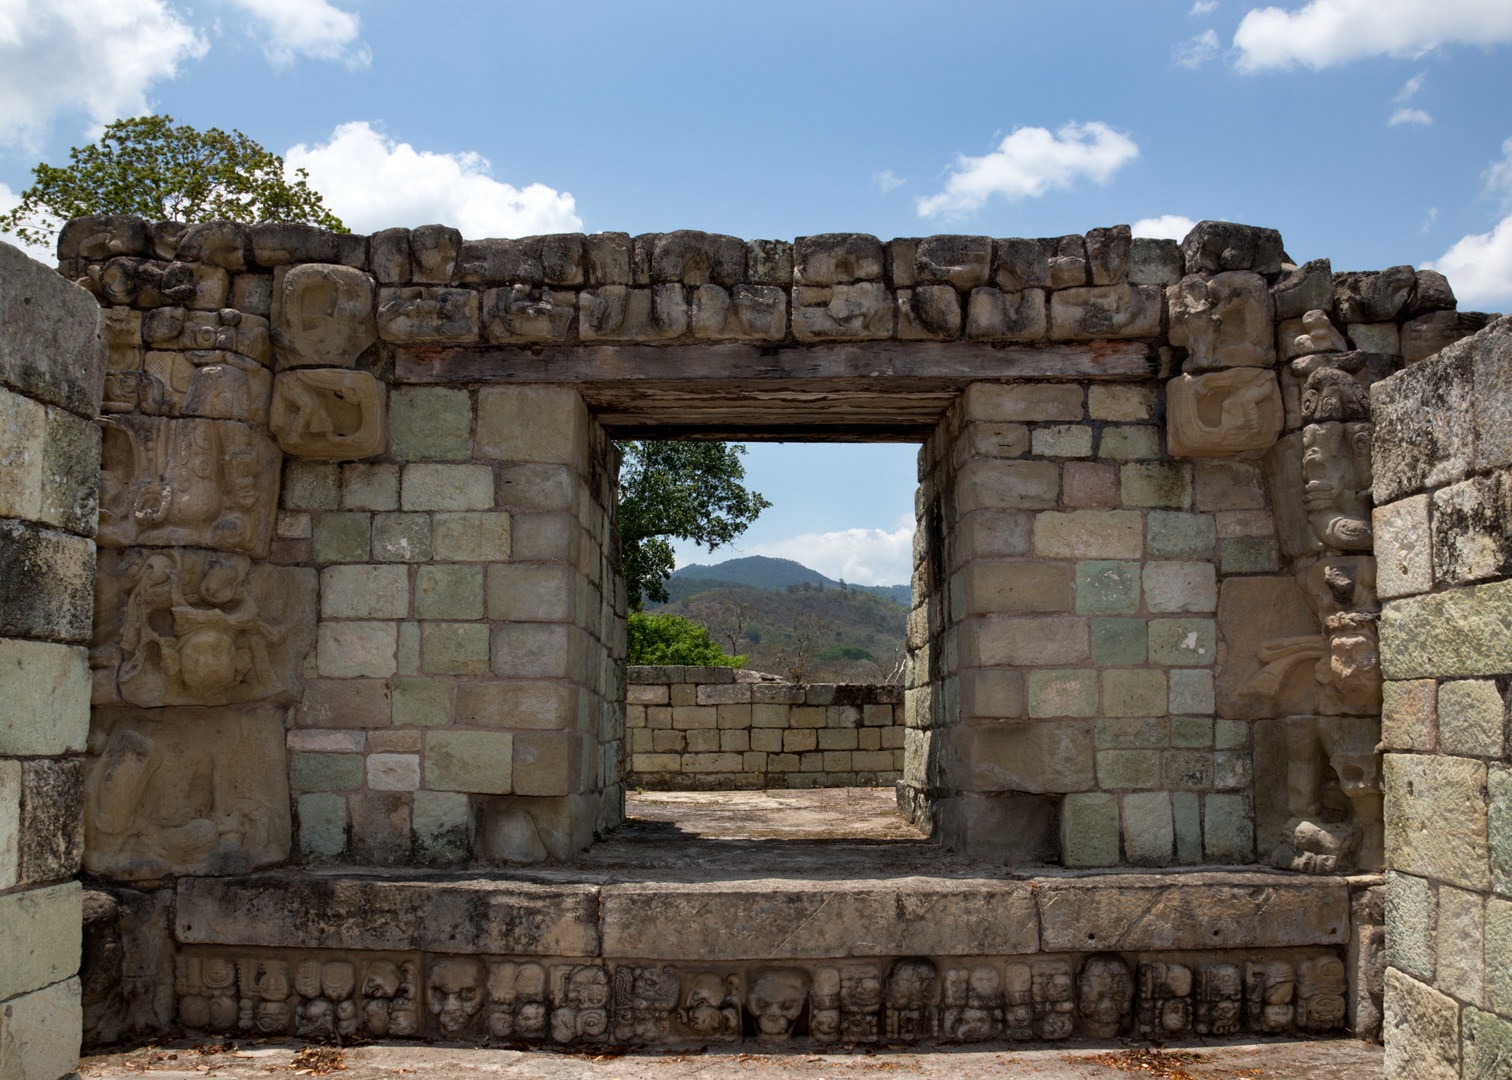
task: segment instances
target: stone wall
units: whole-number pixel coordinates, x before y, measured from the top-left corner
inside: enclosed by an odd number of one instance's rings
[[[871,786],[890,785],[901,777],[903,764],[902,687],[881,685],[792,684],[733,669],[674,666],[635,666],[628,668],[626,728],[629,762],[626,785],[657,790],[702,790]]]
[[[1385,749],[1387,894],[1386,1042],[1388,1075],[1479,1078],[1507,1075],[1512,1055],[1512,751],[1507,740],[1509,686],[1512,676],[1512,318],[1502,318],[1481,332],[1381,383],[1373,390],[1375,525],[1379,568],[1381,664],[1386,678],[1381,742]]]
[[[6,244],[0,243],[0,702],[0,936],[0,1075],[19,1080],[52,1080],[73,1072],[81,1043],[81,887],[76,880],[83,848],[84,756],[88,728],[90,612],[95,568],[96,495],[100,437],[92,422],[98,410],[105,363],[98,308],[92,297]]]

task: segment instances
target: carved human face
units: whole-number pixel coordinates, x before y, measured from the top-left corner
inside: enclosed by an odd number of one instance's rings
[[[594,966],[574,968],[569,977],[565,998],[568,1006],[581,1010],[605,1008],[608,1000],[608,986],[607,973],[601,968]]]
[[[179,675],[185,687],[203,693],[213,693],[226,690],[238,681],[238,661],[236,640],[230,633],[220,627],[202,627],[181,638],[178,643]]]
[[[322,972],[321,981],[322,990],[325,996],[334,1001],[340,1001],[351,997],[355,984],[355,970],[351,963],[343,961],[333,961],[325,964]]]
[[[474,958],[448,958],[439,961],[432,967],[426,993],[428,1010],[435,1016],[443,1035],[456,1036],[464,1032],[481,1008],[484,995],[483,990],[485,975],[482,963]]]
[[[880,1005],[882,995],[880,972],[875,965],[849,965],[842,970],[841,987],[842,1002],[847,1009],[855,1011],[873,1010]]]
[[[809,986],[809,978],[806,973],[795,969],[764,971],[756,980],[750,995],[750,1008],[756,1019],[758,1031],[764,1036],[785,1036],[789,1034],[804,1006]]]
[[[397,965],[389,961],[373,961],[366,966],[363,987],[363,998],[391,998],[397,993],[400,977]]]

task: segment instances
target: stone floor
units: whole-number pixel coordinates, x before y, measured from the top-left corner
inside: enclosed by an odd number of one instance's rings
[[[287,1043],[212,1046],[178,1043],[83,1059],[79,1069],[82,1080],[204,1080],[208,1077],[245,1080],[327,1075],[343,1080],[467,1080],[490,1078],[665,1080],[844,1078],[884,1074],[952,1080],[1031,1077],[1037,1080],[1113,1080],[1132,1073],[1151,1080],[1351,1080],[1383,1075],[1382,1050],[1368,1043],[1342,1039],[1329,1041],[1189,1044],[1157,1051],[1111,1042],[1101,1047],[1009,1044],[990,1044],[965,1049],[944,1047],[931,1052],[790,1052],[762,1051],[649,1054],[576,1054],[418,1045],[369,1045],[338,1050]]]

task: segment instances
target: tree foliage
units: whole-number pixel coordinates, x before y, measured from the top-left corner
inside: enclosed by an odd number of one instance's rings
[[[622,459],[619,477],[618,527],[623,571],[630,607],[637,611],[645,601],[666,602],[665,582],[676,566],[671,539],[693,540],[711,551],[740,535],[770,502],[744,487],[743,446],[708,442],[634,441],[619,443]]]
[[[348,230],[323,204],[320,195],[308,186],[306,170],[296,170],[293,179],[285,176],[283,159],[240,132],[175,125],[171,116],[154,115],[114,121],[106,126],[99,142],[71,149],[66,168],[40,163],[33,169],[34,184],[22,193],[20,205],[0,218],[0,231],[10,232],[27,244],[48,245],[63,221],[90,215],[134,215],[153,220],[193,222],[218,220],[309,223],[342,233]]]
[[[743,667],[747,658],[743,655],[733,656],[725,654],[704,626],[674,614],[655,614],[633,611],[627,617],[627,663],[634,665],[683,665],[733,667]]]

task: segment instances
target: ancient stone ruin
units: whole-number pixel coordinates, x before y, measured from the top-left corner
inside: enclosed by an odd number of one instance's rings
[[[175,1031],[582,1046],[878,1044],[1383,1032],[1390,1061],[1440,1060],[1482,1076],[1512,1047],[1512,1001],[1498,952],[1512,927],[1505,722],[1512,588],[1512,322],[1458,311],[1448,282],[1429,270],[1335,273],[1326,260],[1293,266],[1275,230],[1204,221],[1182,243],[1132,238],[1126,226],[1053,239],[802,237],[792,243],[690,233],[468,240],[441,225],[348,237],[295,225],[184,225],[101,217],[70,222],[59,239],[61,278],[0,246],[0,636],[0,956],[0,1049],[48,1080],[69,1070],[77,1047]],[[614,524],[615,438],[886,440],[920,445],[913,600],[903,701],[797,701],[665,672],[628,686]],[[831,705],[850,771],[896,781],[900,808],[933,835],[938,856],[793,868],[627,864],[610,856],[631,768],[662,728],[749,729],[717,750],[735,776],[826,770],[818,737],[755,736],[759,727],[828,728]]]

